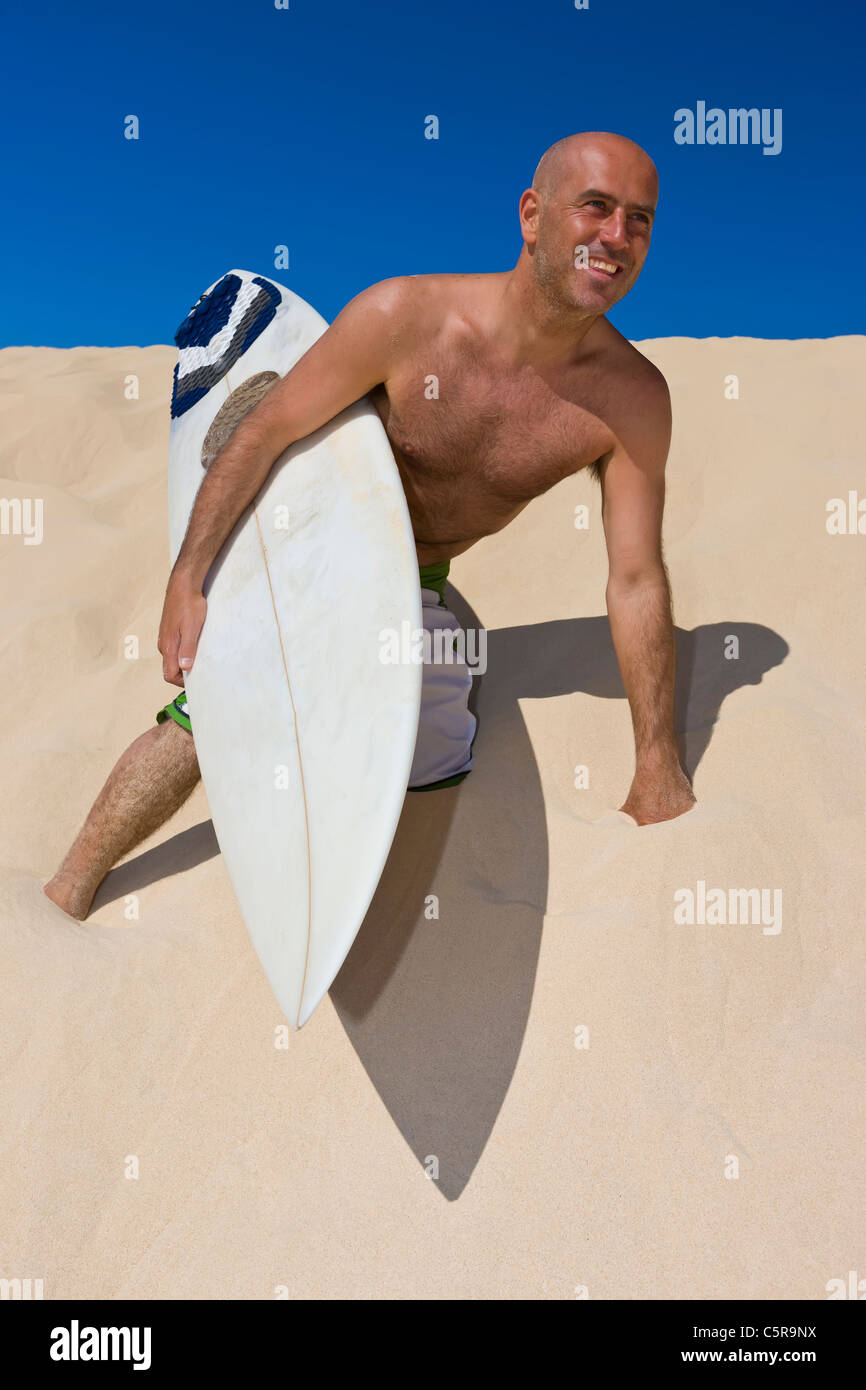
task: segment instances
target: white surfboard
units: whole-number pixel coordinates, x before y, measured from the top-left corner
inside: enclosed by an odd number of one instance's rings
[[[229,536],[204,585],[209,608],[186,689],[194,741],[217,838],[243,918],[279,1005],[293,1028],[305,1023],[336,977],[367,911],[391,845],[408,783],[418,725],[422,668],[417,663],[387,664],[382,660],[383,632],[418,631],[422,625],[418,569],[407,505],[392,452],[376,409],[365,399],[286,451],[273,467],[265,486]],[[299,359],[328,324],[294,293],[262,276],[235,269],[208,289],[179,328],[169,458],[170,543],[175,560],[204,471],[245,411]]]

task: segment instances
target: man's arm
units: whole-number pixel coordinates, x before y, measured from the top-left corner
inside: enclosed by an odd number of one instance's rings
[[[201,589],[209,569],[239,517],[261,489],[275,461],[288,446],[314,432],[386,379],[399,346],[412,284],[412,277],[401,277],[377,283],[349,302],[332,324],[293,367],[241,421],[207,471],[196,496],[184,538],[168,582],[158,640],[165,680],[182,686],[184,673],[191,669],[207,606]]]
[[[669,584],[662,554],[662,523],[665,487],[664,473],[671,432],[670,400],[665,380],[656,372],[636,382],[629,396],[630,423],[601,464],[602,513],[609,560],[606,600],[613,641],[632,716],[636,757],[635,775],[623,809],[641,825],[674,818],[694,805],[694,795],[679,762],[674,720],[675,644]]]

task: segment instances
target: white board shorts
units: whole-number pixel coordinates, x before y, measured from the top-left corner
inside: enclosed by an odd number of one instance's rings
[[[447,644],[447,634],[460,632],[460,625],[437,590],[421,587],[423,628],[430,636],[428,659],[424,661],[419,727],[408,790],[427,790],[456,784],[463,780],[472,767],[471,747],[476,729],[476,719],[467,706],[473,678],[465,660],[436,661],[437,653]],[[434,641],[437,630],[443,634],[444,640]]]
[[[441,567],[441,581],[437,589],[421,587],[423,628],[430,638],[424,661],[419,727],[414,756],[407,789],[413,791],[432,790],[458,784],[467,776],[473,765],[471,746],[476,732],[476,719],[467,706],[473,678],[465,661],[454,653],[454,660],[437,660],[446,644],[453,649],[453,638],[449,641],[448,634],[460,632],[460,626],[440,592],[444,587],[446,564]],[[191,733],[190,706],[184,690],[156,714],[158,724],[169,718]]]

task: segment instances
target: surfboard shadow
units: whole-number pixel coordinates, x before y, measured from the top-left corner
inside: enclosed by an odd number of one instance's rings
[[[476,680],[472,701],[478,720],[472,774],[459,788],[408,795],[389,858],[360,933],[331,991],[332,1001],[364,1068],[413,1153],[448,1201],[458,1199],[483,1153],[512,1078],[528,1020],[547,898],[548,851],[541,779],[517,700],[582,691],[601,698],[626,699],[606,617],[592,617],[496,630],[488,634],[488,673]],[[677,721],[684,764],[692,776],[706,750],[724,697],[744,684],[755,684],[788,654],[785,641],[760,624],[731,622],[678,631]],[[448,602],[463,626],[478,626],[477,616],[451,588]],[[739,658],[728,659],[732,637],[737,637]],[[622,738],[631,738],[627,710]]]

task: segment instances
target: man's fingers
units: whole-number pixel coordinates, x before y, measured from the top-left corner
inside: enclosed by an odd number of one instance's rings
[[[178,648],[178,665],[181,671],[185,672],[192,668],[197,648],[198,632],[193,633],[186,633],[181,637]]]
[[[199,637],[205,620],[207,605],[203,595],[199,594],[191,596],[187,591],[178,595],[168,591],[157,646],[163,657],[163,676],[167,683],[183,686],[186,676],[194,664]]]
[[[183,682],[179,666],[178,655],[179,636],[177,641],[169,645],[163,653],[163,677],[166,682],[182,686]]]
[[[165,681],[181,686],[183,685],[185,676],[193,666],[197,649],[199,631],[189,632],[183,633],[179,632],[163,653],[163,673]]]

